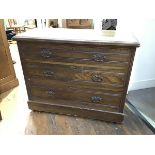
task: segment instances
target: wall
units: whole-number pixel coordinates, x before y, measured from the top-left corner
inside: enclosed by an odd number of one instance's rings
[[[140,43],[141,47],[137,49],[134,62],[132,71],[128,90],[134,90],[152,87],[155,87],[155,19],[130,19],[126,20],[122,19],[118,19],[118,27],[122,29],[128,29],[135,34]]]

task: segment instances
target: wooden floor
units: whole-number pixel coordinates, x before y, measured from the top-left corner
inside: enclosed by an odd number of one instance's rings
[[[49,114],[41,112],[33,112],[33,111],[30,113],[28,123],[25,130],[25,134],[36,135],[87,135],[148,135],[153,134],[143,122],[135,115],[130,111],[126,105],[125,109],[125,113],[126,115],[124,120],[122,124],[111,123],[107,123],[102,121],[93,120],[80,118],[61,115]]]

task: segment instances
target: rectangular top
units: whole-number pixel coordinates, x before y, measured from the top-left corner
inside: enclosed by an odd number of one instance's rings
[[[122,32],[115,30],[117,31],[111,30],[99,31],[91,29],[76,29],[58,28],[49,28],[45,29],[36,29],[30,30],[26,32],[16,35],[13,39],[17,41],[25,40],[29,41],[33,41],[35,40],[39,41],[58,42],[69,43],[86,44],[107,45],[113,45],[128,46],[132,46],[139,47],[139,43],[135,37],[133,35],[126,32]]]

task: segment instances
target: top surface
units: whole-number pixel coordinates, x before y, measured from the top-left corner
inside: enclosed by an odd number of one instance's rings
[[[139,46],[139,42],[137,40],[131,33],[127,33],[126,31],[120,32],[122,31],[111,31],[107,30],[103,31],[98,31],[91,29],[76,29],[58,28],[49,28],[47,29],[36,29],[30,30],[26,32],[16,35],[13,39],[18,41],[21,40],[29,40],[33,41],[34,40],[43,41],[48,40],[46,41],[59,42],[76,43],[89,43],[94,44],[113,45],[119,45],[134,46],[138,47]]]

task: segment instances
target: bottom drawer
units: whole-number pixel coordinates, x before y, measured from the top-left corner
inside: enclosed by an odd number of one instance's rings
[[[53,102],[56,104],[61,104],[63,103],[65,105],[82,105],[89,106],[93,108],[103,108],[108,107],[114,111],[119,111],[120,104],[121,102],[122,94],[113,93],[109,93],[109,92],[104,90],[100,90],[94,89],[94,90],[87,88],[81,88],[83,89],[73,86],[64,85],[61,83],[52,83],[54,84],[50,86],[44,85],[33,85],[33,83],[31,83],[28,88],[29,95],[29,99],[32,100],[38,100],[48,102],[48,103]]]

